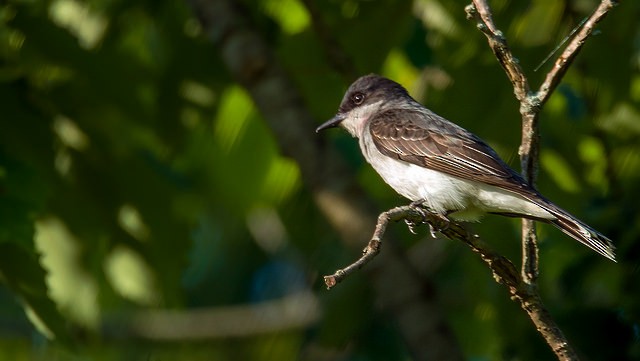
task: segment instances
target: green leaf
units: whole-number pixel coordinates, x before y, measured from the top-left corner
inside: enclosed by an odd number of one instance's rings
[[[66,323],[48,294],[48,288],[45,281],[46,274],[33,250],[26,249],[19,244],[8,242],[0,242],[0,275],[3,281],[12,291],[16,293],[25,307],[27,314],[38,330],[50,338],[55,338],[65,344],[70,342],[68,331],[65,327]]]
[[[43,182],[33,172],[30,168],[8,157],[0,150],[0,280],[15,293],[23,304],[28,316],[40,331],[49,337],[54,337],[66,343],[69,339],[64,320],[49,296],[46,281],[47,273],[41,264],[33,242],[34,234],[34,215],[41,208],[45,193]]]

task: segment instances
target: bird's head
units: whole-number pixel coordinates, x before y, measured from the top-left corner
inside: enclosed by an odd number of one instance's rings
[[[368,119],[376,112],[384,108],[391,108],[395,102],[401,102],[411,99],[406,90],[399,84],[393,81],[375,74],[371,74],[359,78],[350,86],[345,94],[341,103],[337,114],[332,118],[318,127],[316,132],[329,128],[341,126],[351,133],[355,137],[359,137],[364,126]]]

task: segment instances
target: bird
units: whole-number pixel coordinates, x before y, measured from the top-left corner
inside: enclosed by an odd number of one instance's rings
[[[428,109],[411,97],[405,88],[393,80],[374,74],[369,74],[359,78],[349,86],[334,117],[319,126],[316,133],[328,128],[341,127],[357,139],[364,158],[390,187],[409,200],[435,214],[459,221],[477,221],[487,213],[535,220],[551,224],[569,236],[603,256],[615,262],[615,247],[610,239],[550,201],[542,195],[517,172],[510,168],[487,143],[472,133]]]

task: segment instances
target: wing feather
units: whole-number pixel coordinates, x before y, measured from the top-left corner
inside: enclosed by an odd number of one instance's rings
[[[500,159],[496,152],[483,141],[471,133],[430,111],[425,112],[402,110],[389,110],[381,113],[370,121],[369,131],[375,145],[379,151],[388,156],[464,179],[492,185],[511,191],[524,197],[552,214],[556,219],[540,219],[554,225],[564,232],[607,258],[615,260],[614,247],[612,241],[544,198],[519,175]],[[521,214],[513,215],[536,219]]]
[[[530,187],[523,178],[502,161],[498,155],[483,141],[471,133],[433,113],[404,110],[389,110],[381,113],[372,119],[369,126],[369,131],[378,150],[388,156],[465,179],[479,182],[504,188],[527,197],[538,196],[537,192]]]
[[[501,159],[493,149],[475,135],[429,111],[424,112],[402,110],[389,110],[381,113],[371,120],[369,127],[370,134],[377,149],[385,155],[461,178],[500,187],[520,195],[552,214],[556,219],[540,219],[554,225],[565,233],[606,257],[615,261],[614,245],[609,239],[549,201],[541,195],[505,163]],[[535,219],[521,214],[514,215]]]

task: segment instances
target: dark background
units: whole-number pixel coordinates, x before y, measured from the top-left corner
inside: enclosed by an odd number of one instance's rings
[[[430,359],[416,351],[407,331],[371,280],[387,270],[376,263],[327,292],[321,277],[354,260],[371,233],[361,233],[361,243],[346,242],[317,204],[317,185],[300,171],[299,163],[284,154],[275,132],[220,56],[223,45],[212,41],[186,2],[141,0],[0,1],[0,281],[0,360],[393,360]],[[542,112],[540,168],[537,185],[543,194],[613,239],[618,248],[619,263],[609,262],[549,226],[540,226],[540,293],[550,312],[584,360],[640,360],[640,201],[640,2],[624,1],[600,24]],[[482,137],[518,170],[520,119],[512,88],[474,22],[465,20],[464,1],[322,1],[241,1],[243,19],[265,42],[315,121],[310,129],[333,115],[352,76],[376,72],[402,83],[417,100]],[[441,335],[457,346],[453,359],[482,360],[540,360],[554,357],[523,311],[493,279],[481,260],[460,242],[430,239],[426,226],[413,236],[403,224],[391,224],[382,252],[396,252],[423,283],[447,329]],[[598,3],[590,0],[491,1],[495,19],[535,88],[553,63],[532,71]],[[310,132],[305,142],[322,142],[346,165],[348,179],[356,181],[374,214],[407,202],[387,187],[364,161],[354,140],[341,130],[316,135]],[[472,227],[489,245],[519,264],[519,221],[491,215]],[[312,26],[309,3],[325,27]],[[410,292],[399,281],[392,292]],[[429,321],[415,318],[416,326]]]

